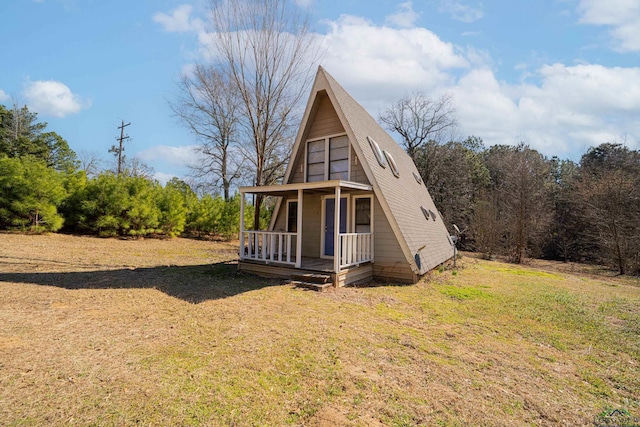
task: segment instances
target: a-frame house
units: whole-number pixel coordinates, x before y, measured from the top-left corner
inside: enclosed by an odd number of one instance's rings
[[[264,276],[297,278],[312,277],[337,286],[366,282],[375,279],[415,283],[424,273],[453,257],[454,247],[446,228],[411,158],[393,139],[323,68],[319,67],[296,139],[283,183],[279,185],[241,188],[241,218],[239,269]],[[246,230],[243,219],[245,194],[277,195],[278,199],[268,231]]]

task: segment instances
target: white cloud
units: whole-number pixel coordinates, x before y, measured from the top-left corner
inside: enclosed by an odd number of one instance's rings
[[[154,179],[161,183],[162,185],[166,185],[168,181],[169,181],[175,177],[181,178],[175,174],[169,173],[159,172],[155,172],[153,175],[153,179]]]
[[[5,102],[9,100],[9,96],[2,90],[0,88],[0,102]]]
[[[439,8],[441,12],[449,13],[452,18],[467,23],[471,23],[482,18],[484,14],[481,3],[478,7],[469,6],[453,0],[441,0]]]
[[[306,8],[310,7],[313,1],[314,0],[294,0],[296,5],[300,6],[298,7]]]
[[[162,145],[149,148],[140,152],[139,152],[134,156],[146,162],[162,162],[168,165],[181,167],[193,164],[198,159],[197,146],[195,145],[181,146],[171,146]]]
[[[368,107],[382,105],[380,101],[389,100],[390,96],[398,96],[417,87],[428,89],[452,83],[451,70],[469,67],[469,63],[453,44],[444,42],[434,33],[424,28],[400,29],[376,26],[365,19],[343,14],[337,21],[328,22],[329,30],[323,39],[326,49],[323,64],[342,84],[349,87],[353,95],[362,102],[368,103]]]
[[[446,42],[426,28],[399,29],[375,25],[365,19],[352,16],[342,16],[337,21],[329,22],[329,29],[324,38],[327,50],[323,64],[352,95],[374,116],[407,93],[418,88],[437,96],[445,92],[453,93],[463,133],[482,137],[487,144],[513,144],[523,141],[547,155],[576,156],[583,153],[587,148],[604,142],[618,140],[625,134],[630,141],[640,141],[640,123],[636,119],[640,114],[640,68],[617,68],[594,64],[567,65],[558,63],[544,65],[530,71],[530,79],[511,83],[499,81],[492,69],[496,64],[487,52],[468,47],[462,48]]]
[[[610,27],[610,35],[615,41],[615,49],[623,52],[636,52],[640,51],[640,2],[637,0],[610,0],[606,1],[598,0],[580,0],[578,9],[581,14],[580,23]]]
[[[419,14],[413,10],[412,1],[407,1],[398,5],[398,10],[393,14],[386,17],[386,22],[387,24],[401,28],[411,28],[415,26],[415,21],[419,18]]]
[[[542,66],[536,74],[542,81],[537,85],[524,83],[516,85],[499,82],[490,70],[473,70],[465,76],[451,89],[457,102],[460,122],[465,132],[482,137],[489,144],[512,144],[522,141],[548,155],[570,156],[583,153],[587,147],[619,139],[624,133],[635,139],[640,139],[640,125],[635,119],[640,113],[640,68],[609,68],[599,65],[588,65],[567,66],[562,63]]]
[[[179,6],[169,14],[158,12],[153,17],[154,21],[162,25],[163,29],[168,32],[176,32],[180,33],[191,32],[199,32],[203,30],[204,26],[203,21],[198,18],[191,18],[191,15],[193,7],[187,4],[184,4]]]
[[[23,95],[29,108],[41,114],[57,117],[62,117],[80,112],[81,110],[90,106],[89,101],[84,101],[77,95],[71,92],[70,88],[61,82],[52,80],[40,81],[28,82],[23,92]]]
[[[611,67],[587,63],[570,65],[547,63],[543,57],[538,63],[545,64],[534,69],[523,68],[526,73],[520,82],[499,81],[494,70],[501,61],[493,59],[488,52],[469,46],[461,47],[445,41],[427,28],[415,27],[376,25],[360,16],[342,15],[336,20],[327,22],[326,34],[319,34],[326,49],[322,64],[374,117],[405,94],[417,89],[424,90],[436,97],[447,91],[454,96],[462,133],[482,137],[487,144],[513,144],[523,141],[545,154],[576,158],[590,146],[627,137],[633,144],[640,140],[640,67],[631,68]],[[170,161],[183,157],[189,159],[197,157],[192,150],[181,154],[178,147],[155,147],[155,155]],[[483,10],[469,8],[449,1],[443,2],[451,13],[468,12],[466,20],[479,19]],[[210,43],[210,35],[200,30],[198,34],[201,48]],[[410,9],[412,4],[404,3],[401,8]]]

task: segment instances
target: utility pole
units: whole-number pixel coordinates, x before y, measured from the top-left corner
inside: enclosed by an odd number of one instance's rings
[[[130,139],[130,137],[124,134],[124,129],[132,123],[125,123],[123,119],[121,125],[117,128],[120,129],[120,137],[116,137],[116,140],[119,141],[119,145],[117,148],[114,144],[109,151],[110,152],[117,153],[118,158],[117,169],[117,177],[120,177],[122,169],[122,154],[124,149],[123,144],[124,141]]]

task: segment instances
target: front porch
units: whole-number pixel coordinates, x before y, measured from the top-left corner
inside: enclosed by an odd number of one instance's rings
[[[373,233],[371,220],[372,204],[371,187],[364,184],[339,180],[258,187],[240,187],[241,197],[239,270],[264,276],[291,278],[306,274],[327,274],[335,287],[371,280],[373,270],[371,265],[374,259]],[[278,208],[284,205],[286,209],[277,209],[268,230],[247,230],[244,223],[245,193],[279,196]],[[358,223],[355,209],[365,210],[366,224]]]

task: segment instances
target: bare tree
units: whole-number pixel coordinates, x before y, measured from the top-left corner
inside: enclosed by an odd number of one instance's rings
[[[197,150],[201,157],[190,166],[195,178],[208,180],[215,187],[222,188],[225,200],[230,200],[230,189],[234,181],[241,177],[240,170],[242,164],[238,149],[238,129],[240,117],[240,100],[229,77],[214,66],[197,64],[192,73],[184,73],[178,84],[181,95],[171,106],[176,115],[196,136],[200,143]]]
[[[248,142],[241,146],[243,154],[253,170],[254,184],[258,186],[272,184],[282,177],[292,143],[294,128],[294,112],[312,78],[320,50],[309,30],[309,19],[292,0],[211,0],[211,54],[219,71],[223,73],[241,100],[242,113],[239,122],[243,140]],[[255,203],[254,228],[258,229],[262,196],[257,194]]]
[[[452,140],[457,127],[456,109],[451,95],[447,94],[435,99],[422,91],[416,91],[398,100],[378,118],[390,131],[397,132],[402,138],[401,143],[411,157],[415,158],[418,149],[424,149],[431,145],[436,145],[448,142]]]
[[[437,152],[437,157],[440,161],[432,167],[429,173],[429,179],[428,190],[448,229],[453,231],[453,223],[463,230],[470,229],[474,204],[477,200],[479,193],[489,185],[489,172],[483,162],[482,153],[484,145],[480,138],[472,136],[461,142],[453,141],[432,148]],[[470,249],[467,245],[467,233],[462,232],[460,236],[459,248]],[[422,161],[422,148],[417,151],[416,167],[420,170],[424,168]]]
[[[88,178],[92,178],[96,177],[100,173],[102,166],[103,161],[100,158],[99,154],[94,151],[89,151],[83,150],[78,153],[78,159],[80,163],[80,169],[84,170]]]
[[[491,177],[491,182],[487,200],[499,217],[500,245],[504,253],[508,254],[514,262],[521,263],[527,255],[538,255],[541,251],[542,244],[551,219],[551,174],[549,162],[540,153],[521,143],[517,146],[494,146],[485,152],[485,163]],[[475,229],[483,227],[484,216],[476,213]]]
[[[637,230],[640,222],[640,151],[631,150],[620,144],[607,143],[592,148],[582,157],[578,177],[574,186],[576,204],[583,218],[588,218],[587,225],[582,232],[593,242],[599,246],[602,259],[616,267],[620,274],[640,271],[640,235]]]
[[[482,252],[487,259],[491,259],[498,251],[503,228],[503,216],[500,211],[496,194],[491,192],[481,191],[478,195],[478,199],[473,206],[472,229],[471,235],[475,242],[476,249]]]

